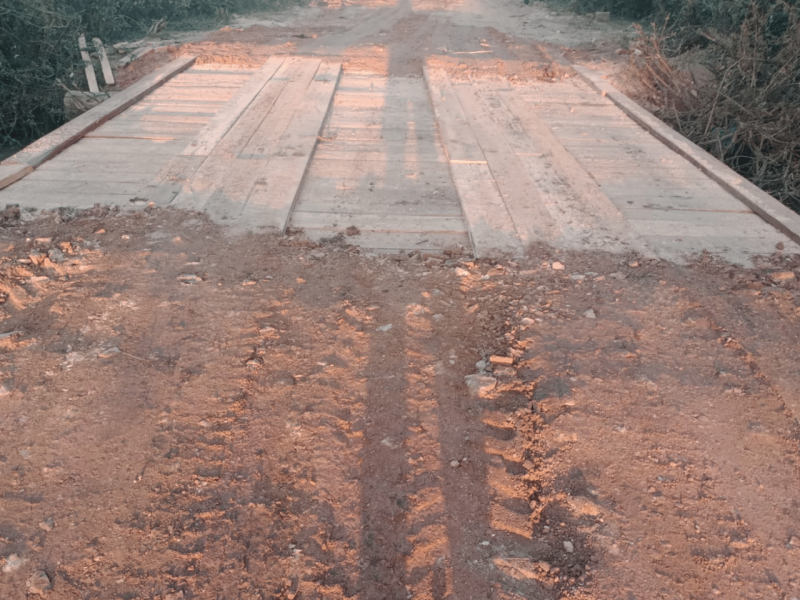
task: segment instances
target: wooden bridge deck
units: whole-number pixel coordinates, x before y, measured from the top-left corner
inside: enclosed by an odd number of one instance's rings
[[[380,250],[435,250],[458,244],[481,256],[522,253],[530,243],[544,242],[560,248],[640,252],[676,261],[705,250],[744,264],[755,254],[770,254],[782,243],[785,252],[800,252],[800,218],[762,192],[752,189],[676,134],[663,131],[624,99],[589,76],[514,85],[499,81],[457,81],[440,69],[426,69],[425,79],[342,73],[340,63],[309,57],[273,57],[259,71],[222,65],[189,65],[186,58],[150,89],[143,88],[116,112],[103,105],[17,155],[0,166],[0,204],[18,204],[24,208],[91,207],[97,204],[131,206],[148,202],[207,211],[215,220],[254,230],[301,228],[315,240],[349,232],[348,242]]]

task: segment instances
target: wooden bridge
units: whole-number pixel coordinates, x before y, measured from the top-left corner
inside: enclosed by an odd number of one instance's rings
[[[556,80],[512,84],[499,78],[463,82],[444,69],[426,66],[425,79],[343,71],[339,62],[312,57],[274,56],[258,70],[196,63],[193,57],[180,58],[0,164],[0,203],[35,209],[86,208],[99,204],[129,207],[147,203],[205,211],[215,220],[244,230],[285,232],[288,227],[301,228],[315,240],[348,234],[348,242],[383,251],[413,250],[434,251],[458,244],[479,256],[523,253],[529,244],[543,242],[558,248],[638,252],[675,261],[705,250],[741,264],[757,253],[800,252],[800,217],[658,121],[591,71],[576,66],[574,75]]]

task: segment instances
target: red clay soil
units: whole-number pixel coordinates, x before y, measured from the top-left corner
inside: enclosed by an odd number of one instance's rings
[[[475,261],[451,248],[450,256],[370,256],[346,245],[346,236],[316,248],[303,237],[232,237],[200,216],[161,209],[119,214],[100,209],[77,215],[64,212],[9,220],[0,231],[0,312],[2,323],[0,427],[0,598],[22,600],[28,594],[68,600],[92,598],[328,599],[785,598],[800,596],[797,389],[799,289],[787,273],[800,274],[800,259],[777,254],[753,270],[705,259],[684,267],[626,257],[533,250],[523,261]],[[464,381],[483,360],[488,384],[482,395],[471,393]]]

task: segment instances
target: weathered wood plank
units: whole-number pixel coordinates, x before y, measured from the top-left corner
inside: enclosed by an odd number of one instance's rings
[[[558,235],[559,231],[544,199],[537,188],[504,132],[515,127],[519,130],[519,125],[495,98],[477,98],[475,86],[469,85],[454,85],[453,87],[465,112],[468,116],[472,130],[485,156],[515,227],[523,244],[528,245],[534,242],[553,242]]]
[[[192,65],[196,57],[181,57],[173,61],[106,101],[33,143],[3,162],[7,164],[16,162],[37,166],[61,152],[87,134],[135,103],[153,90],[162,85],[171,78]]]
[[[44,194],[50,193],[61,194],[105,194],[112,190],[114,194],[132,195],[137,192],[140,186],[139,182],[116,181],[110,186],[108,182],[100,181],[74,180],[37,180],[26,178],[15,183],[13,190],[17,193]]]
[[[270,157],[263,177],[259,179],[254,187],[242,214],[245,219],[255,218],[284,232],[289,221],[289,217],[297,198],[299,189],[331,103],[341,72],[341,63],[324,62],[320,66],[284,133],[275,148],[274,155]]]
[[[116,170],[103,172],[95,171],[63,171],[47,170],[37,169],[26,178],[31,181],[55,181],[76,182],[81,181],[97,183],[102,182],[109,184],[119,182],[144,184],[150,181],[154,174],[152,170],[146,171],[134,171],[127,168],[121,169],[118,165]]]
[[[293,211],[291,219],[292,227],[339,230],[343,231],[352,224],[362,231],[379,232],[430,233],[445,233],[449,232],[466,233],[466,227],[461,217],[410,215],[394,215],[390,218],[386,215],[381,215],[358,213]]]
[[[289,128],[298,106],[308,94],[308,90],[321,64],[320,59],[306,59],[301,61],[290,82],[274,105],[269,117],[262,122],[243,149],[239,152],[239,157],[245,159],[267,159],[275,152],[278,144]]]
[[[85,36],[81,35],[78,39],[78,43],[82,61],[84,62],[85,72],[90,93],[98,94],[100,91],[97,81],[96,76],[91,58],[88,52]]]
[[[2,189],[21,179],[33,171],[33,167],[29,165],[19,164],[0,164],[0,189]]]
[[[236,94],[223,109],[215,115],[181,154],[188,156],[208,156],[216,145],[251,104],[267,83],[275,74],[284,61],[285,57],[271,57],[265,64]]]
[[[500,192],[497,187],[484,155],[469,125],[466,115],[445,72],[426,67],[424,71],[441,136],[450,161],[451,174],[459,196],[476,256],[480,258],[499,253],[521,254],[523,250],[522,243]]]
[[[364,194],[339,196],[334,197],[314,194],[302,189],[296,210],[301,209],[305,212],[333,212],[382,215],[390,216],[395,215],[408,215],[424,217],[457,217],[463,220],[461,208],[457,198],[430,198],[422,197],[407,190],[382,190],[374,193],[375,201],[365,201]],[[308,174],[307,179],[312,177]]]
[[[69,172],[79,174],[84,173],[88,174],[95,173],[100,174],[107,173],[112,174],[124,169],[142,173],[150,172],[154,174],[163,166],[164,157],[160,155],[146,154],[127,154],[109,153],[101,160],[96,160],[92,157],[88,158],[70,155],[69,151],[60,156],[57,161],[49,161],[36,169],[35,173],[54,173],[56,177],[60,174]]]
[[[96,138],[86,137],[78,144],[69,149],[69,155],[70,159],[94,155],[106,157],[113,153],[123,155],[134,156],[144,153],[163,155],[176,155],[185,144],[184,140],[169,140],[159,141],[136,139],[131,139],[123,141],[107,138]]]
[[[575,70],[597,90],[604,93],[634,120],[649,131],[669,148],[673,150],[700,168],[725,189],[775,227],[796,242],[800,242],[800,216],[771,196],[739,175],[708,153],[673,130],[654,116],[620,93],[608,82],[589,69],[575,66]]]
[[[556,136],[515,93],[499,93],[495,95],[519,124],[528,139],[521,143],[519,134],[513,137],[519,151],[528,155],[521,157],[542,196],[546,196],[552,207],[550,213],[561,225],[561,242],[572,247],[603,247],[617,251],[632,250],[647,251],[637,242],[620,211]],[[535,157],[536,149],[543,154]]]
[[[290,95],[296,94],[295,87],[306,88],[320,61],[309,61],[296,57],[290,57],[282,63],[275,75],[270,79],[248,109],[216,145],[207,159],[198,167],[196,173],[188,174],[188,183],[175,198],[173,204],[177,206],[199,210],[205,209],[214,194],[216,207],[239,214],[261,169],[241,162],[238,157],[266,120],[275,127],[287,127],[280,119],[289,119],[291,113],[279,116],[281,112],[286,112],[288,107],[293,108],[294,96],[287,102],[283,95],[284,90],[291,84],[293,90]],[[236,200],[228,200],[235,196]]]
[[[93,42],[99,54],[101,66],[101,70],[103,74],[104,80],[106,85],[115,85],[115,80],[111,66],[104,46],[102,42],[99,38],[93,38]]]

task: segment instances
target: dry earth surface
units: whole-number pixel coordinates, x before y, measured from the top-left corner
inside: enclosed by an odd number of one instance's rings
[[[7,209],[0,232],[0,598],[118,599],[515,599],[800,598],[799,388],[800,258],[777,251],[748,269],[702,255],[684,266],[629,256],[531,248],[525,260],[475,260],[456,247],[441,255],[373,255],[351,246],[345,234],[315,246],[297,231],[285,238],[234,234],[196,214],[155,208],[115,212],[101,208],[20,215]],[[414,77],[427,58],[465,71],[517,78],[558,76],[557,44],[601,52],[624,43],[625,27],[549,13],[539,4],[426,1],[315,6],[239,24],[189,45],[205,60],[261,63],[272,52],[343,56],[346,68]],[[134,67],[145,71],[156,53]]]

